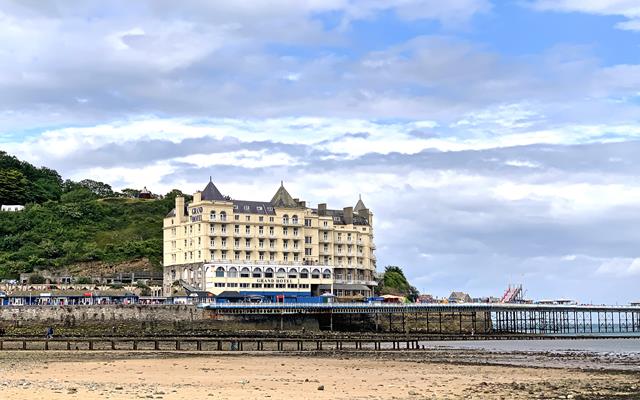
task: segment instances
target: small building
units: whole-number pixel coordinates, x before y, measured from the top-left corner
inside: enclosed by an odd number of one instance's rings
[[[472,302],[472,298],[466,293],[458,291],[453,291],[449,297],[448,299],[449,303],[470,303]]]
[[[0,211],[5,212],[16,212],[24,210],[25,206],[23,205],[2,205],[0,209]]]
[[[634,301],[636,302],[631,302],[630,305],[636,307],[640,307],[640,301]]]
[[[153,197],[151,192],[145,186],[142,191],[138,194],[138,198],[141,199],[150,199]]]
[[[437,301],[432,295],[428,294],[422,294],[418,296],[416,300],[417,303],[436,303]]]

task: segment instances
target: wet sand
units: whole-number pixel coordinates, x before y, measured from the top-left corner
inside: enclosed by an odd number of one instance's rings
[[[264,354],[219,354],[96,352],[74,352],[8,351],[0,353],[0,399],[129,399],[144,398],[167,399],[448,399],[529,399],[533,398],[596,399],[640,399],[640,373],[623,368],[619,370],[594,370],[556,365],[552,368],[532,359],[531,366],[506,365],[502,362],[491,362],[488,353],[483,360],[480,353],[444,351],[333,354],[329,353],[298,355]]]

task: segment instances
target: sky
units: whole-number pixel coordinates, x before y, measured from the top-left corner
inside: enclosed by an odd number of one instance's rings
[[[625,303],[640,300],[640,0],[290,0],[180,1],[0,0],[0,148],[32,163],[57,169],[65,178],[102,180],[117,189],[146,187],[158,194],[177,188],[189,193],[203,189],[211,175],[222,193],[237,199],[269,200],[283,179],[290,193],[312,205],[327,202],[332,209],[355,205],[359,195],[373,212],[379,271],[386,265],[400,265],[419,291],[445,297],[453,290],[465,290],[473,296],[500,296],[509,283],[523,284],[531,299],[571,298],[582,303]]]

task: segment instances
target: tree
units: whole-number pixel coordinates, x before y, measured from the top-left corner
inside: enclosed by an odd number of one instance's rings
[[[15,169],[0,169],[0,204],[25,204],[27,199],[27,194],[28,182],[23,173]]]
[[[410,301],[415,301],[419,294],[418,290],[415,287],[411,286],[404,274],[401,267],[397,266],[387,266],[377,288],[377,294],[389,294],[406,297]]]
[[[80,187],[81,186],[88,189],[100,198],[110,197],[114,195],[114,193],[110,185],[101,182],[88,179],[85,179],[79,182]]]
[[[126,188],[121,190],[121,192],[127,197],[132,198],[136,198],[139,196],[140,192],[140,190],[128,188]]]

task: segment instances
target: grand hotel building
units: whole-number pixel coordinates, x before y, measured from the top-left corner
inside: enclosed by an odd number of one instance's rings
[[[275,300],[282,296],[290,297],[313,296],[329,293],[346,298],[356,298],[372,295],[376,267],[375,248],[373,241],[373,215],[360,198],[355,206],[337,210],[327,208],[327,204],[318,204],[317,208],[308,207],[305,202],[292,197],[282,184],[270,201],[256,201],[236,200],[222,194],[211,180],[203,191],[194,193],[192,202],[186,204],[183,197],[176,197],[175,208],[164,218],[164,292],[169,295],[174,281],[181,280],[199,289],[218,294],[227,291],[259,295]]]

